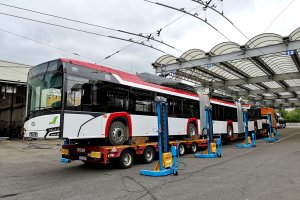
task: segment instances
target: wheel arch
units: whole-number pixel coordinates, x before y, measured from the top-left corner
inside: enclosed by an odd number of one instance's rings
[[[198,121],[198,119],[194,117],[195,118],[189,118],[186,126],[186,133],[188,136],[189,132],[189,126],[190,124],[194,124],[196,128],[196,132],[198,136],[199,132]]]
[[[125,124],[128,130],[129,136],[130,138],[132,135],[132,126],[131,117],[129,113],[125,112],[117,112],[115,113],[111,113],[108,118],[106,123],[105,132],[105,137],[108,138],[109,130],[112,123],[116,121],[119,121]]]
[[[228,127],[230,126],[232,129],[233,134],[234,132],[233,121],[232,120],[228,120],[227,123],[227,134],[228,132]]]

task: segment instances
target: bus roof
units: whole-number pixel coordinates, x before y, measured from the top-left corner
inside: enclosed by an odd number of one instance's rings
[[[101,71],[112,74],[117,75],[124,81],[148,87],[150,87],[166,91],[167,92],[177,93],[179,95],[183,95],[188,96],[192,98],[198,98],[198,96],[196,93],[192,93],[187,91],[172,88],[160,85],[147,82],[143,81],[141,78],[134,74],[122,71],[104,66],[90,63],[73,59],[65,58],[60,58],[61,61],[77,65],[84,67]],[[235,106],[235,103],[222,100],[213,98],[210,98],[211,101],[218,104],[220,103],[222,104],[226,104],[231,106]]]

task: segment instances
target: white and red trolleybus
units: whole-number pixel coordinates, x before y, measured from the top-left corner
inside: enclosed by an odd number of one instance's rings
[[[127,144],[133,137],[146,136],[155,140],[157,135],[157,121],[154,102],[155,95],[167,97],[169,105],[169,135],[177,139],[190,137],[194,135],[201,135],[202,130],[205,126],[204,104],[212,104],[214,134],[224,134],[231,137],[235,134],[244,133],[242,107],[240,103],[229,102],[200,95],[199,101],[199,95],[190,88],[171,81],[165,78],[143,73],[137,75],[98,65],[75,60],[63,58],[41,64],[30,69],[28,79],[27,116],[24,127],[24,137],[41,138],[67,138],[78,143],[89,143],[98,142],[115,145]],[[249,121],[249,131],[253,131],[257,122]]]

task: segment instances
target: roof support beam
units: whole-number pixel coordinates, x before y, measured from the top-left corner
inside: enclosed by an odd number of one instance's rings
[[[203,79],[202,79],[198,76],[191,75],[181,71],[177,71],[175,75],[176,77],[178,76],[186,78],[188,80],[192,79],[194,82],[198,82],[202,84],[203,86],[203,84],[207,84],[207,80]]]
[[[296,97],[293,95],[280,95],[279,97],[271,96],[257,97],[254,98],[254,100],[258,101],[262,100],[266,100],[279,99],[285,99],[296,98],[300,98],[300,96],[298,93]]]
[[[268,75],[272,76],[272,75],[276,73],[260,58],[258,57],[254,57],[249,60],[265,73]]]
[[[224,66],[229,69],[235,73],[239,76],[245,78],[249,77],[249,75],[242,71],[238,69],[234,66],[227,62],[221,62],[220,64]]]
[[[295,64],[299,72],[300,70],[300,60],[299,55],[297,51],[298,50],[294,50],[294,54],[292,55],[291,56],[291,57]]]
[[[276,108],[284,108],[299,107],[300,105],[300,103],[281,103],[269,104],[267,103],[268,106],[272,106]]]
[[[268,88],[256,90],[251,90],[247,92],[245,91],[240,91],[239,90],[238,95],[244,96],[245,95],[253,95],[269,93],[274,93],[287,92],[291,92],[300,91],[300,86],[296,86],[298,87],[281,88]]]
[[[159,66],[153,67],[155,68],[157,73],[167,72],[170,71],[178,69],[187,68],[191,68],[197,66],[202,66],[213,63],[217,63],[235,60],[246,59],[254,57],[276,53],[283,52],[290,50],[300,49],[300,40],[296,40],[298,41],[291,41],[288,43],[282,43],[268,46],[251,49],[246,49],[243,53],[243,51],[232,52],[227,54],[217,55],[213,55],[210,57],[206,57],[189,61],[188,61],[181,63],[176,63],[157,67]]]
[[[231,86],[235,86],[245,84],[254,84],[263,82],[267,82],[285,80],[296,79],[300,79],[300,72],[292,72],[294,73],[276,74],[275,74],[272,76],[271,77],[267,75],[263,76],[255,77],[250,77],[245,80],[243,79],[235,79],[217,82],[211,82],[212,86],[217,87]]]
[[[194,68],[195,71],[199,71],[205,73],[207,73],[209,75],[219,79],[223,81],[225,81],[227,80],[223,77],[211,71],[201,67]]]

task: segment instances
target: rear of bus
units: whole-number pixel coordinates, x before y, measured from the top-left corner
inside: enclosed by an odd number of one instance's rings
[[[271,116],[272,122],[274,128],[277,129],[277,125],[276,114],[274,109],[269,107],[265,107],[260,109],[261,111],[261,115],[263,123],[263,128],[267,129],[268,130],[269,121],[268,120],[268,115],[270,112]]]

